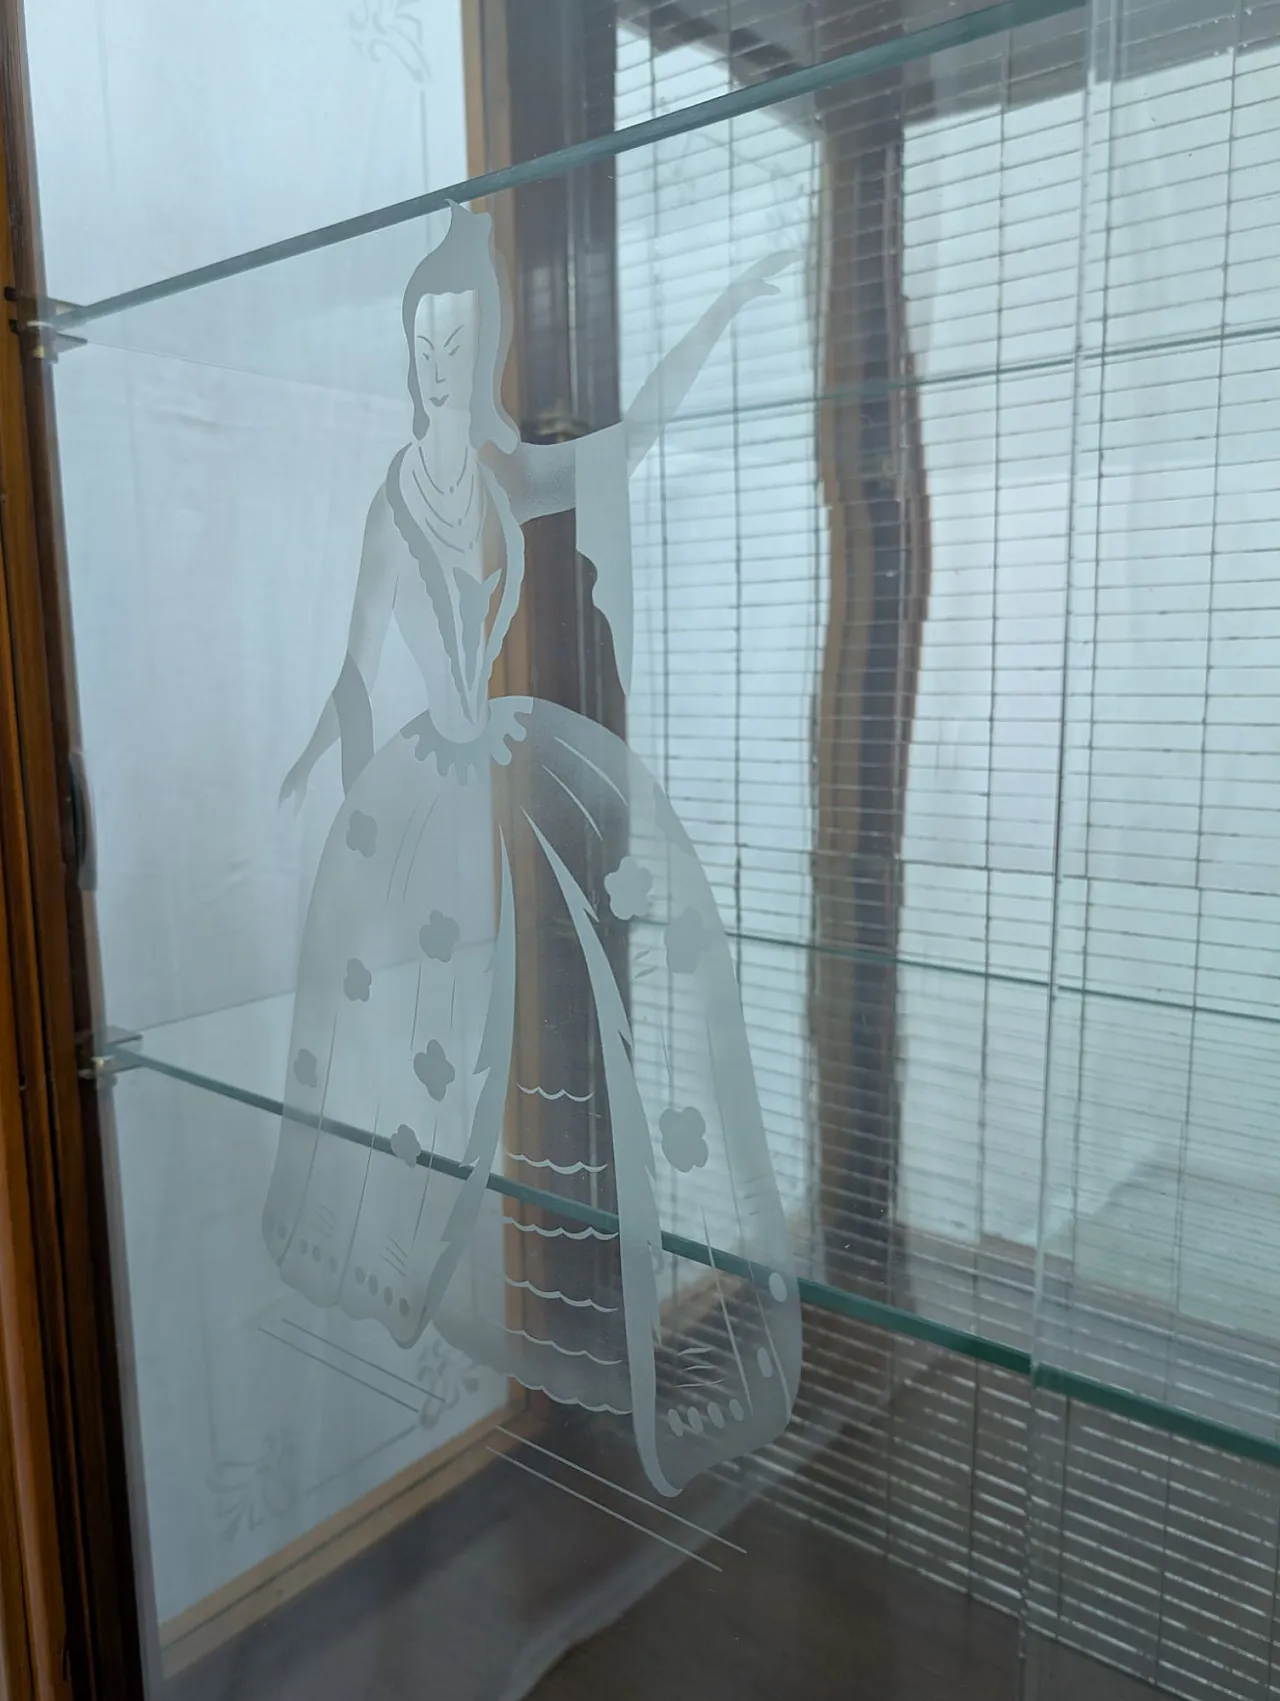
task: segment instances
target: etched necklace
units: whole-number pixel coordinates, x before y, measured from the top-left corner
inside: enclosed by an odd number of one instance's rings
[[[477,474],[474,458],[468,454],[465,466],[458,479],[446,490],[435,482],[420,453],[411,469],[415,486],[426,510],[422,517],[428,529],[438,542],[457,553],[468,554],[479,539],[483,516],[476,502]],[[441,511],[418,476],[419,467],[437,494],[448,499],[469,475],[465,502],[460,511],[452,515]]]
[[[475,464],[469,448],[464,454],[463,464],[457,479],[444,487],[435,481],[423,456],[419,450],[419,463],[428,481],[439,495],[446,498],[456,492],[464,477],[470,472],[474,480]]]

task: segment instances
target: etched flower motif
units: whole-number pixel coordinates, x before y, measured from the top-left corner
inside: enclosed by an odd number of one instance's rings
[[[415,1167],[422,1148],[415,1131],[407,1124],[402,1123],[397,1128],[390,1141],[391,1152],[411,1169]]]
[[[668,1161],[674,1168],[683,1173],[705,1166],[709,1157],[705,1119],[695,1107],[687,1106],[680,1109],[672,1107],[663,1111],[659,1119],[663,1151]]]
[[[231,1541],[243,1525],[253,1532],[269,1517],[277,1517],[289,1510],[296,1500],[296,1446],[288,1430],[275,1430],[266,1435],[264,1450],[254,1458],[217,1460],[205,1479],[214,1499],[221,1537],[225,1541]]]
[[[308,1049],[300,1049],[294,1061],[293,1070],[296,1079],[305,1087],[314,1088],[318,1081],[318,1065],[316,1057]]]
[[[358,810],[354,810],[349,819],[346,837],[347,846],[367,858],[371,858],[375,854],[378,834],[378,825],[374,818]]]
[[[430,1430],[467,1395],[476,1393],[481,1386],[474,1362],[460,1352],[448,1346],[434,1330],[429,1330],[417,1361],[416,1376],[426,1396],[420,1416],[422,1428]]]
[[[423,85],[431,80],[429,64],[424,49],[422,21],[417,14],[417,0],[363,0],[360,10],[348,14],[353,41],[375,63],[388,56],[394,57],[417,84]]]
[[[348,999],[352,1001],[369,1002],[372,980],[371,972],[359,959],[351,958],[347,964],[343,985],[343,989]]]
[[[668,968],[675,973],[691,973],[696,970],[704,950],[710,942],[711,934],[701,914],[691,907],[687,907],[668,924],[664,931]]]
[[[621,920],[629,920],[644,914],[648,908],[654,880],[653,873],[635,857],[627,854],[613,872],[605,876],[604,884],[614,915]]]
[[[413,1066],[415,1073],[433,1099],[438,1102],[442,1101],[457,1073],[439,1042],[432,1039],[424,1050],[416,1053]]]
[[[421,949],[428,958],[442,962],[449,962],[460,937],[460,929],[457,921],[437,910],[433,910],[426,924],[420,929],[419,938]]]

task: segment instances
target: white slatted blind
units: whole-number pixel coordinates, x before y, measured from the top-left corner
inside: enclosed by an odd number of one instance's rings
[[[1083,94],[1015,107],[997,83],[991,106],[913,126],[906,149],[906,282],[913,344],[923,382],[920,399],[929,491],[933,560],[908,787],[902,997],[904,1034],[903,1211],[911,1226],[969,1245],[986,1235],[1031,1246],[1037,1234],[1042,1093],[1053,904],[1054,824],[1058,770],[1072,436]]]
[[[811,293],[818,139],[788,108],[759,113],[620,159],[618,176],[619,306],[622,393],[628,401],[662,356],[742,270],[773,252],[790,253],[794,262],[777,276],[777,295],[752,306],[714,352],[680,415],[632,480],[637,665],[628,714],[628,740],[662,780],[702,858],[734,950],[764,1117],[780,1186],[802,1256],[808,1243],[815,1168],[809,1107],[809,1045],[806,1014],[813,828],[810,722],[826,594],[825,520],[818,498],[814,430],[815,340]],[[722,92],[728,85],[724,61],[711,50],[690,45],[654,55],[633,31],[620,37],[617,124],[626,125]],[[668,1015],[633,971],[632,1008],[638,1049],[655,1075],[675,1068]],[[673,1202],[681,1232],[698,1235],[700,1223],[680,1218],[678,1192]]]
[[[1101,89],[1087,159],[1090,197],[1070,619],[1059,940],[1061,980],[1086,992],[1061,1004],[1050,1129],[1051,1194],[1061,1209],[1099,1218],[1076,1250],[1082,1278],[1106,1279],[1120,1259],[1125,1284],[1193,1319],[1252,1332],[1280,1353],[1280,1150],[1273,1110],[1280,1071],[1275,965],[1280,933],[1280,705],[1275,676],[1280,598],[1274,542],[1280,423],[1276,410],[1280,261],[1273,197],[1280,101],[1280,51],[1220,55]],[[1195,1398],[1172,1367],[1169,1391]]]
[[[1280,344],[1280,58],[1262,10],[1164,5],[1092,11],[1077,62],[1005,37],[968,56],[963,78],[940,62],[906,142],[904,271],[929,493],[933,561],[907,789],[899,1006],[902,1166],[897,1212],[916,1249],[916,1302],[1092,1376],[1270,1436],[1280,1431],[1280,1048],[1276,975],[1280,957],[1280,578],[1275,553]],[[1027,1616],[1032,1626],[1188,1697],[1262,1696],[1274,1661],[1275,1473],[1028,1390],[1025,1383],[909,1343],[863,1337],[810,1310],[804,1422],[841,1438],[784,1496],[798,1514]],[[798,1219],[820,1181],[808,1092],[812,708],[827,597],[823,502],[814,454],[812,311],[799,294],[769,328],[729,346],[636,489],[638,621],[650,665],[633,696],[629,736],[666,781],[705,859],[738,953],[774,1155]],[[621,162],[619,206],[624,396],[765,231],[822,219],[818,133],[775,113],[726,139],[707,134]],[[619,124],[721,91],[728,73],[710,47],[656,52],[628,33],[619,51]],[[803,1455],[803,1442],[781,1443],[764,1468],[781,1470]],[[1047,1253],[1038,1314],[1029,1282],[1036,1245]]]

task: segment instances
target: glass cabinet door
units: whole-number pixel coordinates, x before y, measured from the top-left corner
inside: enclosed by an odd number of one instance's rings
[[[357,6],[191,7],[26,3],[48,294],[38,324],[54,373],[97,989],[96,1029],[146,1694],[213,1698],[901,1697],[1269,1694],[1280,1452],[1268,1103],[1272,909],[1265,817],[1271,734],[1218,738],[1267,652],[1239,564],[1268,513],[1265,475],[1230,434],[1269,431],[1274,239],[1262,210],[1280,53],[1254,13],[1019,0],[993,6],[364,0]]]

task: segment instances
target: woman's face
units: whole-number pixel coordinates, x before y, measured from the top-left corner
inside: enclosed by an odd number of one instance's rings
[[[423,411],[429,430],[431,422],[447,410],[469,415],[475,370],[478,296],[474,290],[459,294],[427,295],[419,302],[414,319],[414,357]]]

